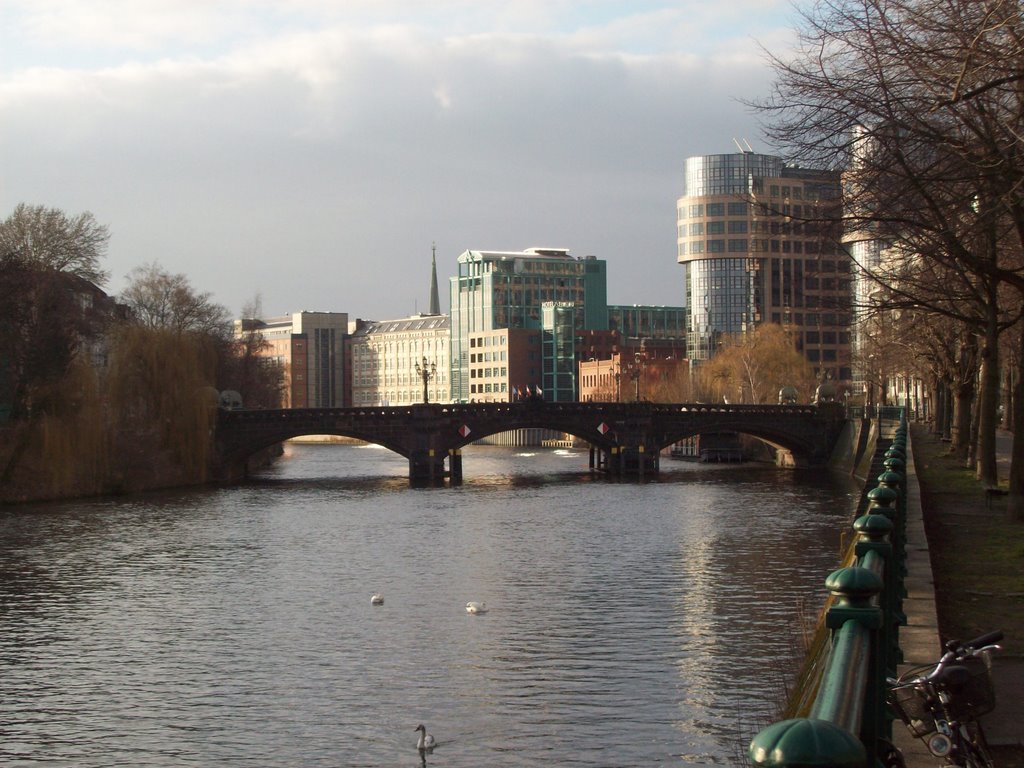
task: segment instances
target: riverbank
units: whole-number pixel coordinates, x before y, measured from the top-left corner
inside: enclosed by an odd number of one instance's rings
[[[923,425],[911,425],[911,445],[920,491],[923,524],[930,558],[939,636],[944,640],[953,638],[966,639],[997,628],[1005,632],[1004,650],[996,662],[995,673],[997,708],[983,720],[998,768],[1024,768],[1024,523],[1009,518],[1005,496],[987,495],[973,473],[947,452],[949,447]],[[1002,450],[999,471],[1004,481],[1008,474],[1007,450]],[[1000,435],[1001,444],[1008,444],[1008,432]],[[934,655],[940,650],[936,637]]]

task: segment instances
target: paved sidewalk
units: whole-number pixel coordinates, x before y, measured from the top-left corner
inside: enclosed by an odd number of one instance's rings
[[[935,591],[927,539],[925,535],[919,485],[913,461],[913,446],[911,441],[907,465],[908,518],[907,523],[907,596],[903,602],[908,624],[900,629],[900,644],[904,652],[905,664],[900,670],[936,661],[941,651],[935,603]],[[1024,659],[1000,657],[995,661],[993,679],[996,686],[996,709],[983,719],[986,734],[992,746],[1024,745]],[[931,755],[920,740],[912,738],[900,721],[893,725],[894,741],[904,754],[908,768],[932,768],[942,764],[942,760]],[[1000,460],[1000,476],[1008,474],[1009,433],[1003,433],[998,441]]]

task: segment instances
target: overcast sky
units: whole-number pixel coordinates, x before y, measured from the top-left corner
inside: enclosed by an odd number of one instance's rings
[[[265,316],[303,310],[348,312],[351,317],[389,319],[427,310],[431,247],[436,242],[442,311],[448,308],[448,279],[465,249],[511,250],[548,245],[607,260],[611,303],[682,304],[682,271],[675,258],[675,201],[683,190],[682,163],[690,155],[736,151],[735,138],[766,152],[757,119],[740,101],[763,95],[771,79],[760,46],[779,52],[792,43],[790,0],[622,0],[0,0],[0,219],[21,202],[93,214],[113,234],[104,265],[111,275],[106,291],[120,294],[132,268],[154,262],[187,278],[234,314],[259,294]]]

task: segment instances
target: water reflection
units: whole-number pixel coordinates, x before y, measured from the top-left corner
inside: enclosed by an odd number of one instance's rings
[[[409,489],[404,460],[382,450],[349,446],[293,446],[284,460],[245,487],[7,510],[0,518],[0,618],[0,669],[6,694],[0,702],[0,762],[7,764],[194,766],[217,764],[392,766],[416,762],[449,766],[729,764],[742,728],[766,716],[774,696],[763,667],[788,655],[792,639],[778,627],[791,625],[800,600],[820,601],[852,494],[814,475],[680,465],[643,484],[602,482],[585,472],[586,454],[473,448],[464,455],[465,485],[452,489]],[[442,744],[435,755],[418,755],[410,733],[418,722],[429,723]],[[466,600],[487,602],[487,615],[467,615]],[[383,606],[370,606],[369,595],[378,590],[387,597]]]

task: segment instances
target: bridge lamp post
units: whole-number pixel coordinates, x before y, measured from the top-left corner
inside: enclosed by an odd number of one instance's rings
[[[426,357],[424,356],[421,363],[417,362],[415,367],[418,376],[422,378],[423,384],[423,400],[424,404],[428,404],[428,381],[432,378],[436,376],[436,364],[432,362],[428,364]]]
[[[641,342],[641,349],[634,354],[634,363],[630,370],[630,378],[634,381],[635,389],[635,398],[638,403],[640,400],[640,381],[643,368],[646,364],[645,346]]]

